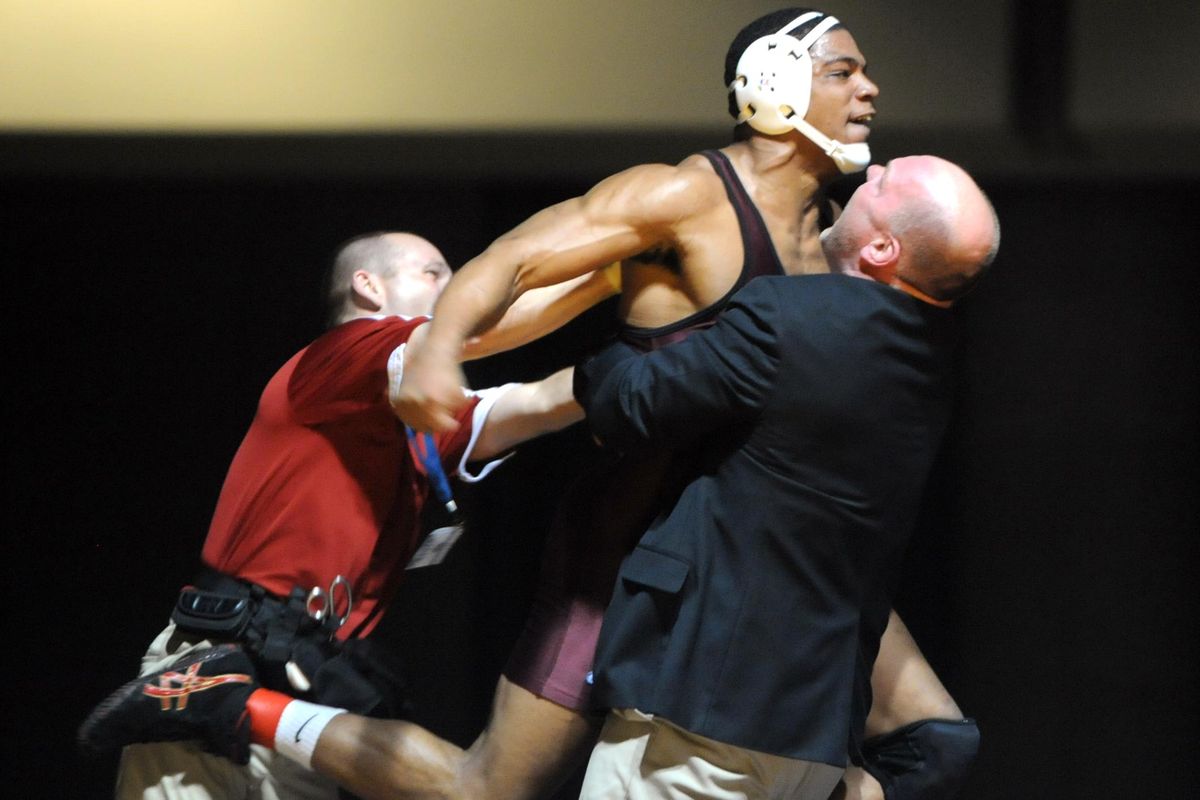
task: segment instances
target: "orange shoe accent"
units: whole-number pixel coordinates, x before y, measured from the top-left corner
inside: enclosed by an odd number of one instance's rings
[[[250,737],[252,743],[274,749],[275,735],[284,708],[295,699],[283,693],[267,689],[259,688],[254,691],[247,700],[246,707],[250,714]]]

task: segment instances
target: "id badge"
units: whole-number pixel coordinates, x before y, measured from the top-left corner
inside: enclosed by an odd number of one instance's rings
[[[463,532],[462,523],[438,528],[429,533],[413,555],[406,568],[410,570],[440,564],[446,557]]]

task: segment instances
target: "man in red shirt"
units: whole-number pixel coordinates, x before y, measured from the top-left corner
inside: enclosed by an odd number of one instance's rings
[[[446,475],[478,481],[500,462],[493,460],[472,471],[467,462],[495,457],[524,439],[567,426],[581,418],[565,370],[541,382],[470,392],[456,431],[445,434],[414,434],[393,415],[388,396],[400,379],[407,344],[422,338],[432,306],[452,274],[442,255],[430,242],[406,232],[362,235],[341,248],[329,275],[330,329],[284,364],[264,388],[255,417],[229,468],[203,548],[201,574],[182,592],[171,620],[143,657],[142,674],[164,669],[180,658],[223,641],[238,641],[252,654],[259,677],[271,686],[329,704],[355,706],[361,713],[395,714],[403,694],[393,671],[360,639],[372,630],[422,539],[421,514],[431,493],[455,516]],[[333,783],[254,745],[243,767],[182,742],[132,745],[123,752],[116,797],[336,797]],[[600,277],[555,289],[522,309],[535,309],[542,331],[593,303]],[[514,344],[505,323],[468,347],[471,358]],[[538,334],[518,312],[528,336]],[[451,524],[440,535],[453,536]]]

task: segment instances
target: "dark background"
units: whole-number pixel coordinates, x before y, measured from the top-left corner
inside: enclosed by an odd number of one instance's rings
[[[558,135],[462,137],[318,137],[0,136],[0,209],[14,371],[6,383],[8,520],[4,564],[6,622],[4,784],[23,797],[109,797],[114,762],[85,762],[72,749],[73,730],[94,703],[135,673],[141,651],[164,623],[177,586],[191,575],[223,475],[270,373],[319,331],[319,274],[341,240],[366,230],[407,229],[431,238],[457,266],[532,211],[579,192],[616,168],[647,160],[675,161],[695,149],[724,142],[681,135]],[[877,161],[918,150],[951,155],[972,170],[993,199],[1005,229],[1000,258],[980,289],[959,306],[964,330],[957,418],[935,474],[897,605],[952,694],[983,729],[982,749],[967,798],[1131,798],[1191,795],[1197,777],[1196,628],[1197,304],[1195,158],[1178,169],[1139,170],[1096,141],[1065,145],[1053,125],[995,143],[883,134],[872,141]],[[494,680],[528,603],[547,514],[585,440],[573,431],[525,446],[503,470],[464,496],[476,524],[445,565],[415,573],[382,632],[410,663],[422,722],[465,745],[484,723]],[[573,359],[606,334],[612,310],[603,306],[544,343],[470,367],[475,385],[536,376]]]

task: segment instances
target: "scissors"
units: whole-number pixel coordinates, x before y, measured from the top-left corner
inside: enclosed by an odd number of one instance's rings
[[[323,622],[328,618],[335,618],[337,622],[336,628],[340,628],[349,618],[353,605],[352,593],[349,581],[343,576],[339,574],[332,581],[327,591],[316,585],[309,592],[306,599],[306,611],[310,617],[318,622]],[[344,599],[344,610],[339,613],[339,607]],[[339,588],[342,598],[338,598]]]
[[[327,619],[336,619],[336,628],[340,628],[349,618],[353,605],[352,591],[349,581],[340,574],[333,579],[327,591],[318,586],[311,588],[306,597],[305,608],[307,614],[318,623],[322,623]],[[293,659],[285,663],[285,673],[292,686],[299,692],[308,692],[312,687],[308,677]],[[339,616],[333,617],[338,614],[339,600],[339,587],[344,600],[344,609]]]

